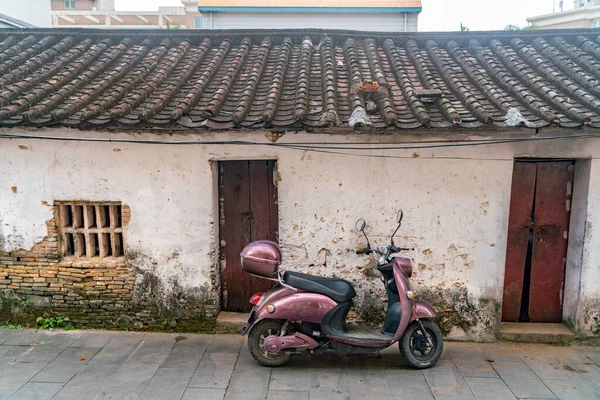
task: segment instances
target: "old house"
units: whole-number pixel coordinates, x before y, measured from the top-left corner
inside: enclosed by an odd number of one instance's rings
[[[417,294],[439,308],[445,333],[452,338],[490,340],[498,333],[501,321],[563,323],[583,337],[600,334],[600,161],[600,38],[591,30],[419,34],[325,31],[85,31],[24,29],[0,31],[0,316],[3,322],[48,313],[70,316],[75,327],[161,328],[165,323],[177,329],[210,330],[219,311],[246,311],[248,298],[266,284],[241,273],[238,254],[245,243],[257,239],[278,240],[284,250],[284,268],[350,279],[358,288],[357,314],[376,321],[385,307],[373,260],[353,253],[365,241],[354,229],[356,219],[365,218],[371,240],[383,245],[390,237],[397,208],[403,208],[406,217],[396,242],[411,249]],[[23,299],[33,300],[34,307],[22,307]]]

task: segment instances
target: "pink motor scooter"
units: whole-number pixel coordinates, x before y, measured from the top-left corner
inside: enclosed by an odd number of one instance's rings
[[[331,349],[341,353],[360,353],[381,350],[398,342],[400,351],[410,366],[420,369],[431,367],[438,361],[443,349],[441,329],[430,319],[438,317],[435,311],[428,303],[416,301],[408,279],[412,274],[411,259],[391,255],[407,249],[395,247],[393,238],[401,225],[403,214],[401,209],[397,216],[397,226],[387,247],[372,248],[364,231],[366,224],[361,218],[355,228],[363,234],[367,241],[367,247],[356,252],[358,254],[374,254],[377,258],[377,268],[387,291],[388,307],[383,327],[377,328],[345,322],[356,293],[351,283],[342,279],[320,277],[296,272],[278,270],[282,258],[280,249],[275,243],[268,241],[256,241],[246,245],[241,254],[242,269],[247,272],[260,277],[276,280],[280,283],[267,292],[254,294],[249,301],[254,306],[242,334],[248,333],[248,348],[254,359],[262,365],[271,367],[280,366],[289,361],[291,355],[308,351],[312,353],[321,352]]]

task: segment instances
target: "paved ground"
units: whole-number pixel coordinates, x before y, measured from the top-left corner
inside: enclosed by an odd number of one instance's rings
[[[403,363],[396,346],[378,354],[355,356],[339,356],[335,354],[296,357],[288,367],[270,369],[257,365],[248,354],[243,338],[238,335],[214,335],[139,333],[94,331],[44,332],[23,329],[12,330],[0,328],[0,399],[187,399],[215,400],[220,399],[289,399],[474,399],[600,399],[600,347],[563,347],[540,345],[447,343],[442,358],[434,368],[423,371],[410,370]]]

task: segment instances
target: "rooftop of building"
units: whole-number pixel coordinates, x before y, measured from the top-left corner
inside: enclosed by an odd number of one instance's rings
[[[597,30],[510,31],[454,33],[386,33],[306,30],[284,31],[204,31],[182,30],[168,31],[33,29],[8,29],[0,32],[0,127],[40,126],[64,126],[82,129],[195,130],[278,130],[369,129],[388,132],[419,128],[464,129],[509,128],[513,126],[536,128],[555,126],[570,128],[600,127],[600,37]]]

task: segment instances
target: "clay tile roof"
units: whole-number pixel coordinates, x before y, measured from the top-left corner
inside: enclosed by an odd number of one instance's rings
[[[421,0],[199,0],[199,9],[216,7],[231,8],[331,8],[412,8],[421,9],[422,5]]]
[[[323,31],[164,31],[24,30],[0,31],[0,127],[29,126],[65,126],[83,129],[155,129],[174,130],[235,129],[308,130],[364,128],[382,131],[394,131],[417,128],[476,128],[518,126],[536,128],[551,125],[566,127],[589,126],[600,129],[600,36],[594,30],[387,34],[367,32]]]

